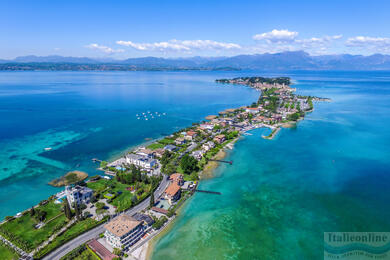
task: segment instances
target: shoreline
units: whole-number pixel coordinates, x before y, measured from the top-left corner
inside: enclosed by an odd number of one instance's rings
[[[141,250],[145,251],[139,254],[142,256],[145,256],[139,260],[150,260],[153,252],[156,245],[165,235],[169,233],[180,216],[183,210],[185,205],[189,202],[192,196],[188,199],[177,209],[175,218],[165,226],[163,230],[149,241],[146,243],[146,247]],[[205,166],[200,175],[199,181],[210,179],[215,177],[214,174],[221,162],[209,161]],[[229,155],[229,151],[226,151],[226,148],[223,148],[212,158],[218,160],[222,160]],[[238,137],[230,143],[234,144],[238,141],[240,137]]]

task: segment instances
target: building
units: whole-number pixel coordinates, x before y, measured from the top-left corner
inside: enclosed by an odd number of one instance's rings
[[[169,201],[167,202],[172,205],[173,203],[179,199],[180,199],[181,194],[181,190],[179,185],[175,182],[172,182],[167,188],[164,193],[165,194],[165,198]]]
[[[117,248],[121,249],[126,250],[131,246],[137,242],[144,234],[144,228],[142,224],[143,222],[139,221],[132,217],[124,214],[115,218],[105,225],[104,224],[105,232],[105,236],[107,243],[111,245],[113,248]]]
[[[142,222],[143,222],[144,226],[150,227],[154,222],[153,218],[148,215],[140,213],[135,213],[132,217],[136,220]]]
[[[157,158],[161,158],[163,155],[165,151],[165,150],[161,148],[158,148],[153,151],[154,152],[154,156],[159,157]]]
[[[100,259],[105,260],[112,260],[118,257],[112,253],[104,246],[95,239],[93,239],[87,243],[88,247],[100,257]]]
[[[185,144],[186,140],[182,137],[180,137],[176,139],[175,142],[176,145],[181,145]]]
[[[177,149],[178,148],[174,145],[168,144],[170,145],[166,145],[164,148],[164,150],[167,150],[171,152],[175,152]]]
[[[200,127],[202,129],[209,130],[213,130],[214,127],[215,126],[210,123],[203,123],[205,124],[200,124],[199,128]]]
[[[254,108],[248,107],[250,108],[246,108],[245,111],[249,113],[255,114],[259,112],[261,110],[258,108]]]
[[[182,174],[178,173],[175,173],[169,176],[171,177],[169,179],[173,182],[177,183],[180,187],[181,186],[184,184],[184,179]]]
[[[202,149],[206,152],[215,147],[215,146],[214,142],[210,141],[202,145]]]
[[[65,188],[65,192],[68,202],[72,205],[77,202],[77,205],[84,204],[88,204],[93,195],[93,190],[87,187],[83,187],[78,185],[74,186],[75,187],[67,186]]]
[[[153,158],[154,154],[154,152],[152,150],[144,148],[139,149],[136,153],[136,154],[147,157],[152,158]]]
[[[220,134],[222,135],[219,135],[215,136],[213,140],[217,143],[219,144],[223,143],[226,139],[224,135]]]
[[[126,161],[128,164],[132,164],[138,166],[142,168],[149,169],[153,168],[156,164],[157,166],[157,161],[147,156],[145,156],[137,154],[128,154],[126,157]]]
[[[203,155],[203,151],[199,150],[195,150],[197,151],[193,151],[191,154],[191,157],[192,155],[195,159],[200,160],[202,159]]]
[[[196,137],[197,133],[194,131],[187,131],[185,137],[186,140],[190,140],[190,141],[194,139]]]

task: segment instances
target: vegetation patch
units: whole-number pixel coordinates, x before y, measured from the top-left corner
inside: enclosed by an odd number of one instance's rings
[[[80,171],[72,171],[59,178],[53,180],[49,182],[49,185],[56,187],[60,187],[68,185],[73,184],[80,182],[84,180],[88,177],[88,174],[84,172]]]

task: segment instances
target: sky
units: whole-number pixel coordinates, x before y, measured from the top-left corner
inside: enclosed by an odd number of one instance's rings
[[[368,0],[283,0],[225,1],[213,0],[155,0],[132,1],[84,0],[48,0],[0,0],[0,59],[11,59],[18,56],[33,55],[42,56],[53,55],[118,59],[149,56],[164,57],[215,56],[230,56],[242,54],[274,53],[278,52],[302,50],[314,55],[347,53],[369,55],[376,53],[390,54],[390,1]]]

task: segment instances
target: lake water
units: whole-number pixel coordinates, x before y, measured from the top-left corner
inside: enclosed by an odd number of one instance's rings
[[[390,231],[390,130],[390,72],[311,72],[271,73],[240,71],[236,72],[0,72],[0,217],[14,214],[37,203],[60,190],[46,185],[50,180],[74,169],[86,171],[91,175],[98,173],[90,158],[108,159],[116,157],[130,147],[145,142],[145,138],[159,138],[223,109],[245,105],[257,100],[259,93],[247,87],[214,84],[215,78],[227,78],[246,75],[291,76],[300,94],[332,98],[332,103],[315,103],[315,110],[295,128],[282,130],[275,140],[262,140],[263,129],[252,131],[253,135],[243,137],[228,156],[234,165],[222,165],[216,169],[215,178],[200,182],[202,189],[220,191],[223,195],[196,194],[184,206],[171,231],[157,242],[152,259],[317,259],[323,257],[323,231]],[[136,115],[147,111],[161,113],[160,117],[138,120]],[[43,151],[47,147],[51,147],[52,151]]]
[[[201,189],[222,192],[221,196],[198,193],[186,203],[170,232],[157,242],[151,259],[323,259],[323,231],[390,231],[390,72],[301,72],[288,74],[295,80],[298,93],[332,98],[332,103],[315,103],[315,110],[294,129],[283,129],[274,140],[265,140],[260,137],[265,130],[261,129],[252,131],[253,136],[244,136],[237,144],[227,159],[234,161],[233,165],[221,165],[216,171],[215,178],[203,181],[199,184]]]
[[[223,72],[67,72],[0,72],[0,195],[0,218],[13,214],[32,206],[60,190],[46,185],[49,181],[71,170],[83,170],[92,175],[97,174],[96,165],[90,160],[95,157],[104,160],[112,158],[120,154],[128,148],[145,142],[145,138],[158,138],[190,125],[194,122],[202,120],[206,116],[227,108],[241,106],[252,102],[257,99],[259,93],[246,87],[221,86],[213,82],[216,78],[228,76]],[[148,115],[148,120],[138,119],[136,114],[148,113],[154,113],[154,118]],[[49,146],[52,151],[45,151]]]

